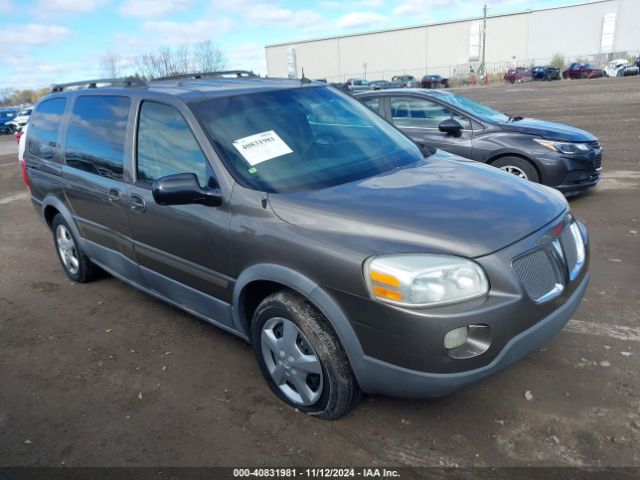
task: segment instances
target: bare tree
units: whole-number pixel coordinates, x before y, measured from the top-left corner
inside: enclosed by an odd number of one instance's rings
[[[223,52],[208,40],[195,44],[193,48],[194,66],[197,71],[204,72],[211,72],[225,70],[227,63],[227,59]]]
[[[3,88],[1,89],[0,90],[0,106],[8,105],[9,103],[14,90],[11,88]]]
[[[106,51],[100,58],[100,67],[103,75],[104,75],[108,78],[117,78],[121,75],[122,71],[122,57],[118,54],[112,51]]]
[[[144,53],[135,58],[134,67],[136,76],[147,79],[159,78],[177,74],[196,72],[206,72],[223,70],[227,63],[226,57],[223,52],[209,41],[204,41],[191,46],[182,46],[175,48],[163,47],[158,50]]]

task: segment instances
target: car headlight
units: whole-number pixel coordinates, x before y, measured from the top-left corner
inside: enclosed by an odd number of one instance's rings
[[[373,298],[388,303],[409,307],[427,307],[460,302],[485,295],[489,289],[489,284],[483,269],[473,261],[455,256],[432,254],[399,254],[370,257],[364,264],[364,274],[369,291]]]
[[[562,142],[558,142],[541,139],[533,139],[538,143],[552,150],[565,154],[570,154],[572,155],[581,154],[589,151],[591,148],[588,144],[584,143]]]

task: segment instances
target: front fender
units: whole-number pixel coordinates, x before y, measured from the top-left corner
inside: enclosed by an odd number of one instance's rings
[[[242,295],[245,288],[254,281],[270,281],[279,283],[297,292],[307,298],[329,321],[340,340],[348,357],[355,375],[358,379],[366,377],[363,373],[364,365],[364,353],[361,345],[349,321],[341,308],[325,289],[303,274],[290,268],[274,264],[263,263],[254,265],[243,271],[236,281],[234,288],[232,311],[233,321],[236,328],[244,336],[249,337],[249,325],[250,319],[245,319],[240,309],[242,302]]]

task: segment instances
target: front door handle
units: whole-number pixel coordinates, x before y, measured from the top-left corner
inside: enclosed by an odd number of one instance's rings
[[[109,190],[108,196],[108,200],[111,204],[115,205],[119,205],[121,202],[121,192],[118,190],[113,188]]]
[[[146,207],[146,203],[144,199],[140,196],[135,194],[131,194],[130,196],[131,202],[130,207],[132,211],[138,213],[142,213],[145,211]]]

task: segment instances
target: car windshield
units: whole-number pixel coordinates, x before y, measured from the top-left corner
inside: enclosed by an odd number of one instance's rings
[[[461,95],[455,94],[442,95],[441,100],[447,103],[479,118],[482,120],[495,123],[503,123],[509,121],[509,116],[491,108],[491,107],[481,104]]]
[[[423,153],[406,137],[358,101],[332,88],[320,86],[311,86],[210,99],[192,105],[192,109],[207,132],[216,150],[236,180],[249,188],[275,193],[285,193],[326,188],[371,177],[405,165],[413,164],[423,159]]]

